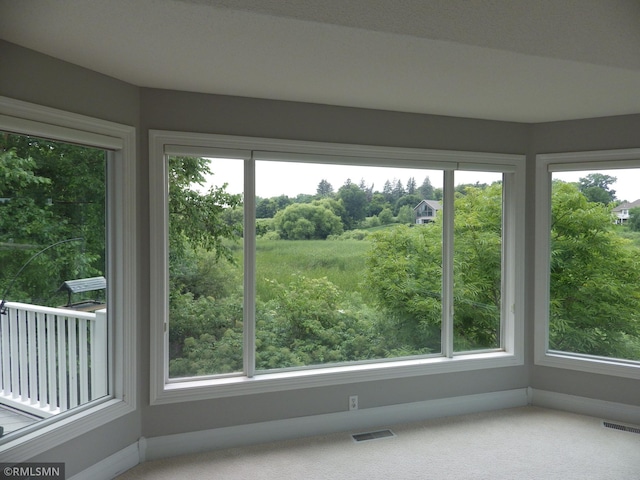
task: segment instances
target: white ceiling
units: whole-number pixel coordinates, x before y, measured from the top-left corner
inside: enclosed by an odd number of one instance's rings
[[[140,86],[421,113],[528,122],[537,122],[640,113],[640,0],[194,0],[0,0],[0,38]]]

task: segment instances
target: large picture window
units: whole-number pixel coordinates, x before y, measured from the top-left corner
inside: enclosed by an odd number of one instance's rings
[[[443,368],[442,359],[459,360],[444,368],[474,368],[521,361],[515,354],[518,281],[517,227],[521,202],[514,193],[522,175],[519,157],[286,142],[230,137],[152,132],[153,188],[151,204],[156,207],[156,244],[152,246],[155,285],[154,339],[159,345],[153,364],[154,402],[172,401],[190,394],[221,397],[242,389],[296,388],[302,378],[309,383],[346,381],[352,374],[389,375],[390,369],[404,369],[409,375]]]
[[[538,290],[549,309],[541,314],[538,338],[538,361],[543,364],[556,362],[569,368],[610,370],[612,374],[640,375],[640,223],[640,197],[637,186],[640,181],[640,151],[613,151],[541,156],[539,167],[539,191],[544,195],[539,217],[544,255],[538,271]]]

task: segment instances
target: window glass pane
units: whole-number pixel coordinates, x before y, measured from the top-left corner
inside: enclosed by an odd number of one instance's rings
[[[482,349],[500,349],[502,281],[502,174],[490,172],[455,172],[454,263],[454,350],[458,352]]]
[[[243,205],[242,200],[243,160],[209,159],[193,157],[170,157],[168,166],[169,192],[169,377],[180,377],[243,372],[243,262],[242,233]]]
[[[256,162],[256,204],[257,228],[256,369],[263,370],[384,359],[439,353],[441,349],[442,231],[438,212],[442,195],[442,171],[282,162]]]
[[[5,434],[35,421],[63,412],[108,394],[107,321],[106,311],[108,276],[106,269],[106,154],[104,150],[0,132],[0,289],[2,293],[2,314],[0,320],[0,426],[5,425]],[[6,421],[9,410],[14,414]]]
[[[640,194],[638,190],[640,183],[640,169],[604,171],[580,171],[553,174],[551,238],[549,348],[558,351],[640,361]]]

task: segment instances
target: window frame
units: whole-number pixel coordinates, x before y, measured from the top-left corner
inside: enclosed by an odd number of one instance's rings
[[[150,251],[151,279],[151,376],[150,381],[151,405],[190,401],[377,380],[520,365],[524,363],[524,229],[525,155],[517,155],[342,144],[157,130],[149,130],[150,171],[151,240]],[[336,163],[341,164],[441,169],[445,171],[445,183],[453,184],[453,175],[446,174],[456,169],[503,172],[509,179],[505,184],[503,208],[503,292],[507,299],[503,304],[502,341],[504,348],[498,351],[461,352],[443,351],[439,357],[399,359],[341,366],[325,366],[296,370],[255,374],[251,369],[240,376],[223,375],[180,379],[168,379],[168,212],[167,155],[192,155],[244,159],[248,167],[245,171],[245,215],[255,218],[254,172],[256,160]],[[255,222],[245,220],[245,304],[249,317],[244,330],[245,340],[253,334],[253,302],[255,263],[250,257],[255,247]],[[449,236],[443,235],[443,248],[453,249],[453,215],[449,215]],[[454,191],[450,187],[445,195],[443,209],[453,211]],[[443,328],[443,340],[452,345],[452,319],[449,328]],[[245,364],[251,362],[254,352],[244,351]],[[452,271],[445,282],[453,283]]]
[[[111,321],[109,340],[109,395],[24,428],[0,444],[0,454],[5,461],[21,462],[136,410],[136,338],[137,286],[136,251],[136,178],[135,171],[136,149],[136,133],[133,127],[55,109],[0,96],[0,129],[17,134],[44,137],[52,140],[79,144],[108,150],[107,173],[107,256],[109,264],[109,306]]]
[[[578,152],[540,154],[536,156],[536,217],[535,252],[534,317],[535,321],[534,350],[534,365],[559,368],[630,378],[640,379],[640,363],[576,353],[549,350],[550,263],[551,245],[550,239],[551,215],[552,172],[560,172],[603,169],[607,170],[629,168],[640,168],[640,149],[622,149]]]

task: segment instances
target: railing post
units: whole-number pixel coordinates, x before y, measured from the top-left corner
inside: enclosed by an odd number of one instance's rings
[[[95,312],[96,316],[95,321],[91,323],[93,327],[91,331],[91,338],[90,342],[91,346],[91,400],[105,396],[108,392],[108,359],[107,350],[108,340],[107,336],[108,332],[107,325],[107,313],[106,308]]]
[[[10,381],[11,377],[10,362],[10,324],[9,326],[11,311],[9,308],[5,316],[0,316],[0,348],[2,349],[1,358],[0,387],[4,396],[8,396],[11,390],[11,385]]]

